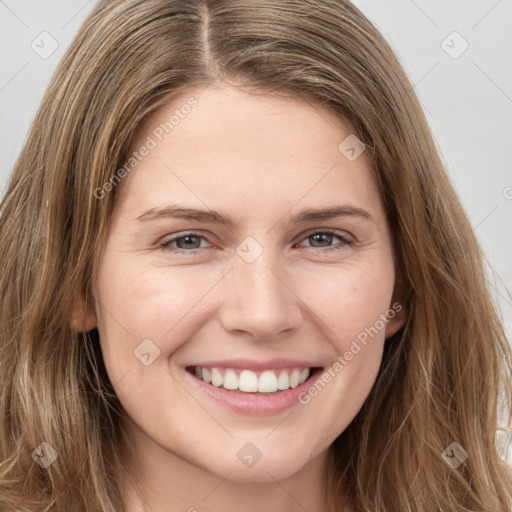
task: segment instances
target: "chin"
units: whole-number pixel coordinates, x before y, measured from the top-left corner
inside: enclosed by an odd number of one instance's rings
[[[260,459],[254,462],[248,461],[245,463],[240,460],[235,453],[235,458],[226,458],[214,467],[210,465],[208,467],[202,466],[205,470],[215,473],[222,477],[234,482],[261,482],[259,483],[273,482],[287,479],[302,469],[309,462],[297,453],[289,453],[285,454],[275,451],[270,455],[265,456],[263,453]]]

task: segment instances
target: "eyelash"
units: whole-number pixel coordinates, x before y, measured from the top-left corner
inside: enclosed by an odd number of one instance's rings
[[[205,248],[200,248],[189,250],[185,250],[173,247],[170,244],[180,239],[190,236],[195,236],[207,240],[203,235],[195,232],[187,232],[183,234],[163,241],[160,245],[163,250],[181,254],[193,255]],[[332,235],[338,238],[342,241],[342,245],[337,247],[317,248],[322,252],[329,252],[343,249],[346,246],[352,246],[355,242],[332,230],[326,229],[308,232],[301,241],[305,240],[315,235],[319,234]],[[315,247],[311,247],[309,248],[315,249]]]

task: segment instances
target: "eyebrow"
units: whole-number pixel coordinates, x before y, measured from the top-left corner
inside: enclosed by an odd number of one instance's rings
[[[134,220],[145,221],[163,218],[174,218],[183,219],[205,223],[211,223],[223,225],[233,229],[236,224],[235,220],[231,216],[212,210],[206,210],[200,209],[179,207],[178,205],[171,205],[158,208],[151,208]],[[333,219],[339,217],[358,217],[375,223],[375,220],[368,211],[351,205],[339,205],[334,207],[315,209],[311,208],[302,210],[291,218],[290,222],[296,224],[302,224],[314,221]]]

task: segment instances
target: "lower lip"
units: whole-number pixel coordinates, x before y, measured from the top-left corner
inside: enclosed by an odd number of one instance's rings
[[[251,416],[268,416],[277,414],[299,404],[299,395],[307,390],[318,375],[322,372],[322,368],[317,368],[306,381],[295,388],[291,388],[284,391],[279,391],[272,393],[246,393],[234,390],[234,391],[227,390],[221,387],[216,387],[205,382],[186,370],[185,372],[192,381],[194,385],[215,401],[227,408],[235,412]]]

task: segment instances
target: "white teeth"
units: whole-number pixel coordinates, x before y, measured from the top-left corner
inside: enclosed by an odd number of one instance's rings
[[[230,390],[235,390],[239,388],[239,381],[238,377],[234,371],[230,369],[229,369],[225,371],[223,385],[224,388]]]
[[[289,377],[287,372],[283,370],[281,372],[277,381],[277,388],[280,390],[284,390],[289,389],[290,385],[289,384]]]
[[[309,376],[309,369],[303,369],[300,373],[299,385],[305,382]]]
[[[277,391],[277,379],[275,373],[272,371],[264,371],[260,376],[258,382],[258,391],[263,393],[273,392]]]
[[[239,390],[243,392],[249,392],[272,393],[278,391],[283,391],[291,388],[295,388],[306,381],[310,374],[310,368],[299,368],[276,370],[267,370],[262,372],[258,375],[256,372],[246,369],[238,372],[233,369],[205,368],[195,367],[194,372],[195,376],[203,381],[216,387],[222,387],[228,390]]]
[[[216,387],[219,387],[223,385],[223,379],[222,375],[217,368],[212,368],[211,375],[211,384]]]
[[[255,372],[248,370],[243,370],[240,374],[239,381],[239,390],[245,392],[254,392],[258,391],[258,378]]]
[[[299,384],[300,376],[300,372],[298,369],[294,369],[290,376],[289,380],[289,384],[291,388],[294,388],[298,386]]]

